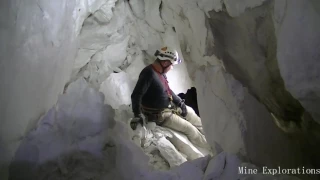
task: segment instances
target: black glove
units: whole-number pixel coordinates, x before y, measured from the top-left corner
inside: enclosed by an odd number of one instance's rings
[[[182,117],[186,117],[188,112],[187,111],[186,105],[185,104],[183,99],[179,104],[178,106],[180,107],[182,111],[181,114]]]
[[[140,123],[142,127],[143,125],[144,127],[144,123],[143,118],[141,114],[137,115],[135,115],[135,117],[131,120],[130,125],[133,130],[135,130],[138,124]]]

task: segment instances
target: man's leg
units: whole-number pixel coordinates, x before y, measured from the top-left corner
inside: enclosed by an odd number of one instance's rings
[[[193,125],[203,134],[204,134],[202,124],[201,119],[195,112],[191,107],[186,105],[187,111],[188,112],[186,118],[186,120],[190,122]]]
[[[167,120],[163,123],[164,128],[165,127],[167,127],[172,129],[183,133],[188,137],[191,142],[200,147],[206,148],[210,148],[209,147],[205,138],[203,134],[193,125],[188,121],[187,121],[179,116],[170,112],[166,112],[162,113],[162,118]]]

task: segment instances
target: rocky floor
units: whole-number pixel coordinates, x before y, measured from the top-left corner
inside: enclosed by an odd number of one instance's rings
[[[15,180],[25,179],[48,180],[61,180],[66,179],[70,180],[109,179],[135,179],[140,180],[161,179],[184,180],[217,179],[221,180],[240,179],[273,179],[287,179],[282,177],[259,175],[240,176],[237,169],[242,166],[254,166],[249,164],[244,164],[234,155],[224,152],[217,154],[201,151],[190,143],[185,136],[165,128],[159,127],[154,124],[150,123],[145,127],[140,127],[135,131],[130,130],[128,122],[124,117],[129,116],[125,110],[115,111],[103,103],[103,96],[97,91],[90,87],[82,78],[68,86],[66,94],[62,95],[58,102],[39,122],[37,126],[22,142],[10,167],[10,179]]]

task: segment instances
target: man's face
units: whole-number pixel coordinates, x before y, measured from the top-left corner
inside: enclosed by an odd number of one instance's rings
[[[172,63],[168,60],[167,61],[163,61],[161,62],[163,67],[168,67],[164,69],[164,73],[166,73],[172,69],[173,69],[173,67]]]

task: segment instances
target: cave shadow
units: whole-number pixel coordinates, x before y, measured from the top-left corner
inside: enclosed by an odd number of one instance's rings
[[[200,117],[198,106],[197,97],[197,92],[195,87],[190,87],[192,88],[188,89],[186,93],[179,93],[178,95],[181,99],[185,100],[185,104],[189,106],[194,109],[195,113]]]
[[[46,161],[43,163],[39,163],[34,161],[20,160],[13,161],[10,165],[9,170],[9,180],[71,180],[77,180],[98,179],[102,177],[115,177],[117,176],[115,164],[116,163],[115,156],[115,150],[111,151],[106,150],[106,148],[111,148],[106,146],[105,147],[105,153],[103,157],[96,155],[87,151],[76,150],[60,154],[59,156],[51,160]],[[118,180],[121,177],[117,177]]]
[[[16,162],[12,162],[9,167],[9,176],[8,180],[31,180],[35,179],[35,173],[37,165],[35,162],[27,161],[14,161]]]
[[[61,177],[55,179],[68,179],[68,173],[61,173],[61,164],[57,164],[58,162],[67,165],[71,162],[71,167],[75,167],[80,168],[76,164],[82,164],[84,170],[71,174],[75,176],[84,172],[96,172],[96,168],[100,172],[107,169],[102,169],[99,167],[106,167],[101,161],[106,155],[105,149],[108,139],[107,133],[109,129],[108,127],[112,126],[112,120],[115,112],[107,105],[103,105],[100,112],[100,116],[94,111],[95,115],[87,112],[82,118],[76,117],[76,121],[73,116],[64,112],[57,113],[56,109],[53,106],[39,122],[38,126],[23,139],[16,152],[12,161],[9,165],[9,180],[40,180],[53,179],[49,176],[52,174]],[[77,126],[74,126],[74,122],[81,123]],[[114,155],[111,155],[108,159],[114,159]],[[97,122],[97,118],[91,118],[96,116],[100,118]],[[78,108],[75,112],[77,112],[82,109]],[[73,126],[64,127],[69,124]],[[90,160],[90,162],[83,160],[85,159]],[[115,164],[115,160],[110,164]],[[94,169],[90,166],[96,166]],[[81,179],[80,177],[75,179]]]

